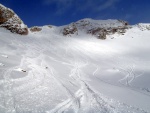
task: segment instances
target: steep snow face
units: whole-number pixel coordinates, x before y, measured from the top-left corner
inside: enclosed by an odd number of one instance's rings
[[[10,10],[12,9],[7,8],[4,6],[0,4],[0,27],[3,27],[7,29],[13,33],[15,33],[23,35],[27,35],[28,33],[28,29],[27,27],[23,22],[18,16],[18,15],[13,12],[15,11]]]
[[[44,26],[41,31],[35,33],[29,32],[28,36],[22,36],[10,33],[4,29],[0,28],[0,86],[0,112],[3,113],[76,113],[150,113],[150,81],[150,66],[150,43],[149,45],[150,37],[150,31],[146,29],[143,31],[139,29],[139,27],[135,26],[127,31],[125,35],[117,34],[109,35],[106,40],[99,40],[88,34],[76,35],[69,37],[65,37],[59,34],[61,28],[55,27],[49,28],[48,26]]]

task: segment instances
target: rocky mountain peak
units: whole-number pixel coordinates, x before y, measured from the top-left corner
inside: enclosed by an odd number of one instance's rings
[[[115,33],[119,33],[123,35],[129,27],[128,26],[128,22],[121,20],[114,20],[110,19],[106,20],[94,20],[89,18],[85,18],[85,19],[80,20],[76,22],[71,23],[71,24],[60,27],[61,29],[61,33],[65,36],[77,35],[81,33],[88,34],[88,35],[92,35],[100,39],[106,39],[107,35],[110,35]],[[0,27],[3,27],[7,29],[13,33],[15,33],[23,35],[27,35],[28,33],[28,28],[14,11],[0,4]],[[42,27],[35,26],[29,29],[32,32],[37,32],[42,31]]]
[[[126,32],[126,29],[128,29],[128,22],[121,20],[110,20],[112,19],[106,20],[95,20],[87,18],[86,18],[70,24],[69,25],[64,27],[63,30],[63,35],[65,36],[75,34],[79,34],[80,31],[82,31],[88,34],[94,35],[95,36],[100,39],[106,39],[106,35],[113,34],[117,32],[122,34]]]
[[[14,11],[8,8],[7,8],[1,4],[0,5],[0,27],[3,27],[7,29],[13,33],[15,33],[23,35],[27,35],[28,33],[28,28],[19,17]]]

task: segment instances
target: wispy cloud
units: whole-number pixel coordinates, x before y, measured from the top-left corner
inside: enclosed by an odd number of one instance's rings
[[[75,13],[87,11],[89,13],[93,12],[97,12],[97,13],[104,10],[115,6],[115,4],[119,2],[120,1],[122,0],[44,0],[44,4],[47,5],[56,5],[57,7],[57,12],[55,13],[60,14],[62,14],[66,12],[68,12],[66,11],[73,7],[73,11],[75,11],[72,13]]]
[[[70,8],[72,5],[73,4],[73,0],[44,0],[44,4],[47,5],[56,5],[57,11],[56,9],[56,14],[59,15],[60,15],[66,12],[66,10]]]
[[[54,3],[58,4],[67,5],[67,4],[72,2],[74,0],[44,0],[44,3],[47,5],[49,5]]]
[[[106,2],[105,2],[98,7],[97,10],[100,11],[104,10],[111,7],[115,7],[113,6],[121,0],[106,0]]]

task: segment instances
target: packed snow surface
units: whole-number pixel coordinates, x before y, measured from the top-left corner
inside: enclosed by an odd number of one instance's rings
[[[57,27],[49,28],[45,26],[42,31],[35,33],[31,33],[27,36],[22,36],[10,33],[10,32],[0,28],[0,113],[150,113],[150,61],[150,31],[146,30],[142,31],[136,26],[129,30],[123,35],[116,34],[108,36],[106,40],[99,40],[89,35],[85,34],[69,37],[65,37],[59,34]]]

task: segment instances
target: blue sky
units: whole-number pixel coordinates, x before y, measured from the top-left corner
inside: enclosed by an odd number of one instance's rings
[[[135,24],[141,22],[146,23],[150,23],[150,0],[0,0],[0,3],[14,10],[29,27],[37,25],[38,26],[47,25],[49,24],[58,26],[68,24],[75,21],[85,18],[102,19],[120,19],[128,21],[131,24]]]

